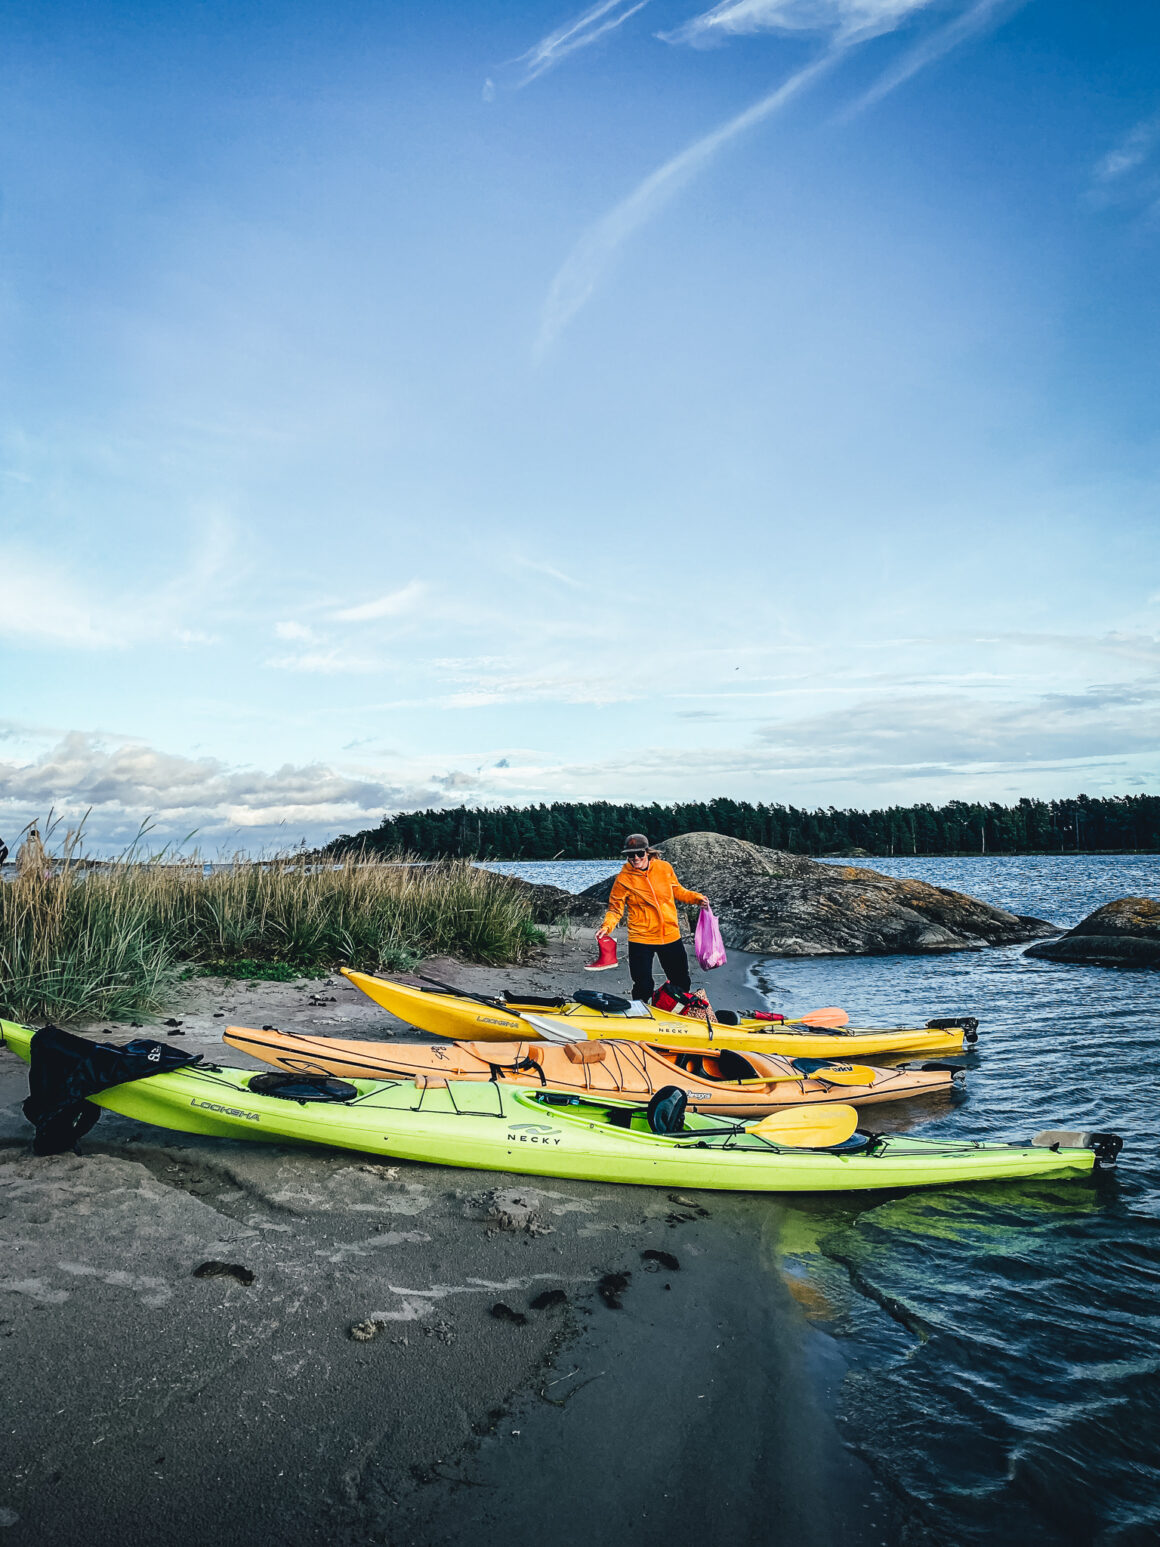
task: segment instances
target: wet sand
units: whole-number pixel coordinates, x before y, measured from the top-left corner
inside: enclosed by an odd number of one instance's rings
[[[248,1547],[248,1543],[339,1544],[595,1544],[620,1536],[635,1544],[784,1542],[806,1547],[900,1541],[896,1508],[837,1435],[830,1389],[844,1372],[835,1346],[808,1325],[776,1266],[781,1209],[776,1199],[534,1179],[172,1134],[105,1113],[78,1155],[34,1160],[19,1105],[27,1090],[24,1064],[0,1050],[0,1547]],[[226,1023],[369,1037],[413,1035],[338,977],[321,982],[253,985],[191,980],[174,1009],[183,1048],[234,1064],[251,1062],[219,1043]],[[488,969],[435,960],[424,971],[478,990],[511,985],[546,994],[586,983],[623,990],[622,971],[582,979],[592,933],[577,932],[523,968]],[[748,959],[738,956],[707,981],[716,1005],[757,1004],[744,982]],[[235,1264],[241,1276],[194,1276],[204,1262]],[[116,1036],[167,1034],[158,1023]]]

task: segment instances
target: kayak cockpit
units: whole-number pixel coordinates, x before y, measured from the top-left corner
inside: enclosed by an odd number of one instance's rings
[[[658,1101],[666,1092],[658,1092],[646,1107],[637,1103],[567,1094],[556,1090],[520,1091],[516,1097],[520,1104],[541,1110],[550,1109],[553,1119],[575,1124],[606,1135],[632,1139],[669,1149],[687,1148],[774,1153],[842,1153],[869,1152],[877,1139],[857,1132],[838,1143],[811,1145],[780,1145],[775,1138],[755,1131],[752,1125],[695,1111],[681,1104],[677,1121],[669,1126],[659,1119]]]

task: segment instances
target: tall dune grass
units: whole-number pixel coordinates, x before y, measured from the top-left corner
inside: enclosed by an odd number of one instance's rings
[[[19,876],[0,888],[0,1012],[14,1018],[121,1019],[162,1007],[179,977],[190,970],[281,977],[316,974],[347,963],[367,970],[404,968],[426,954],[447,954],[494,964],[521,960],[539,936],[527,901],[505,877],[459,862],[415,867],[380,861],[351,860],[334,868],[314,868],[302,860],[240,861],[206,876],[200,861],[172,865],[134,858],[98,868],[76,858],[68,841],[62,857],[50,862],[42,850],[22,851]]]

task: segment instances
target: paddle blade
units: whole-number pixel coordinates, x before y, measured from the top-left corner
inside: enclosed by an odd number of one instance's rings
[[[753,1125],[747,1125],[747,1131],[778,1144],[796,1147],[819,1148],[841,1144],[856,1132],[858,1117],[856,1109],[848,1105],[836,1105],[820,1109],[813,1107],[795,1107],[774,1113]]]
[[[849,1016],[847,1012],[839,1008],[831,1007],[808,1012],[797,1019],[797,1023],[817,1027],[827,1028],[832,1027],[843,1027],[849,1024]]]
[[[581,1043],[588,1040],[584,1033],[573,1028],[564,1019],[543,1016],[527,1012],[520,1012],[519,1018],[534,1029],[534,1034],[544,1041],[558,1044]]]
[[[872,1085],[878,1071],[868,1065],[836,1064],[821,1067],[813,1071],[811,1077],[833,1085],[854,1086]]]

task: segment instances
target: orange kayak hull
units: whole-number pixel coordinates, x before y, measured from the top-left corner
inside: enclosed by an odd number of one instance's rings
[[[343,1040],[229,1026],[223,1038],[232,1047],[283,1070],[328,1074],[347,1079],[414,1080],[418,1086],[471,1079],[646,1100],[665,1085],[684,1089],[691,1110],[724,1116],[762,1116],[795,1105],[836,1103],[856,1106],[950,1092],[957,1072],[944,1068],[908,1067],[873,1069],[871,1082],[856,1086],[827,1082],[824,1071],[798,1072],[790,1058],[762,1053],[699,1052],[642,1043],[615,1041],[561,1045],[540,1042],[498,1043],[453,1042],[437,1044]]]

